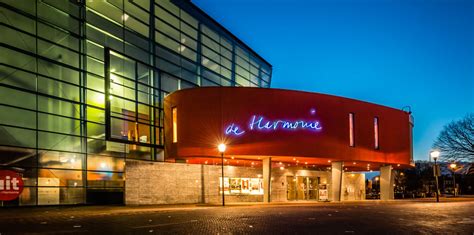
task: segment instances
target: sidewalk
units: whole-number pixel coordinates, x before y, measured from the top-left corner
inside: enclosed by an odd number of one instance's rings
[[[8,207],[0,208],[0,219],[29,218],[41,216],[52,217],[61,217],[103,216],[121,214],[176,211],[197,210],[203,210],[215,208],[224,208],[220,205],[214,204],[180,204],[176,205],[150,205],[136,206],[114,205],[105,205],[101,206],[93,205],[78,205],[56,206],[22,207]],[[395,204],[426,203],[433,203],[437,200],[434,198],[424,198],[420,199],[401,199],[385,201],[375,200],[354,201],[332,202],[303,201],[285,202],[275,202],[265,203],[261,202],[255,203],[228,203],[225,208],[240,207],[295,207],[304,205],[313,206],[329,206],[352,205],[371,205]],[[474,197],[460,197],[452,198],[440,197],[440,203],[461,202],[471,201],[474,202]]]

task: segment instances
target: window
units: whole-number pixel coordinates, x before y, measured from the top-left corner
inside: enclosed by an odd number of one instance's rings
[[[349,145],[352,147],[356,146],[355,145],[354,136],[354,113],[349,113]]]
[[[106,122],[110,129],[107,133],[106,139],[131,144],[139,144],[133,150],[141,151],[141,149],[147,149],[143,146],[155,145],[159,145],[161,140],[156,141],[154,129],[159,128],[160,123],[154,123],[154,117],[151,112],[152,108],[155,104],[153,98],[153,92],[160,92],[153,89],[151,78],[154,71],[147,66],[115,52],[108,52],[108,57],[110,62],[109,69],[110,72],[106,78],[105,95],[109,100],[105,112],[109,116]],[[88,136],[95,139],[103,137],[105,130],[103,125],[92,123],[88,123],[88,128],[92,128],[92,134]],[[97,117],[99,121],[103,118],[100,115]],[[144,157],[139,154],[140,159]]]
[[[374,147],[375,149],[379,149],[379,128],[378,124],[379,122],[378,117],[374,117]]]
[[[178,108],[174,107],[172,109],[172,120],[173,136],[173,143],[177,143],[177,109]]]

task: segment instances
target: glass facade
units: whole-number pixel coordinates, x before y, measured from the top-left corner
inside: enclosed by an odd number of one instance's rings
[[[125,158],[152,161],[163,161],[163,97],[169,93],[181,89],[202,86],[238,86],[269,87],[271,79],[271,65],[190,2],[185,0],[33,0],[26,1],[9,0],[0,0],[0,169],[15,169],[23,175],[25,188],[19,199],[3,203],[7,205],[47,205],[52,204],[121,203],[123,199]]]

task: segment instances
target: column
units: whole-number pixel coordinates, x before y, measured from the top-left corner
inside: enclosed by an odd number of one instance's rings
[[[264,158],[262,162],[263,172],[263,181],[264,193],[264,197],[263,202],[266,203],[270,202],[271,200],[271,158]]]
[[[342,182],[343,166],[343,162],[332,162],[331,169],[331,173],[332,201],[341,201],[341,194]]]
[[[393,166],[390,165],[386,166],[380,167],[380,199],[383,200],[393,200],[394,198],[394,185],[393,187],[394,181],[394,177],[392,173],[392,167]]]

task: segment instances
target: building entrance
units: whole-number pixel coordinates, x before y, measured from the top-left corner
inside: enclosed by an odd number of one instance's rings
[[[320,181],[319,177],[315,177],[293,176],[287,176],[287,200],[291,201],[294,200],[318,200],[318,186]]]

